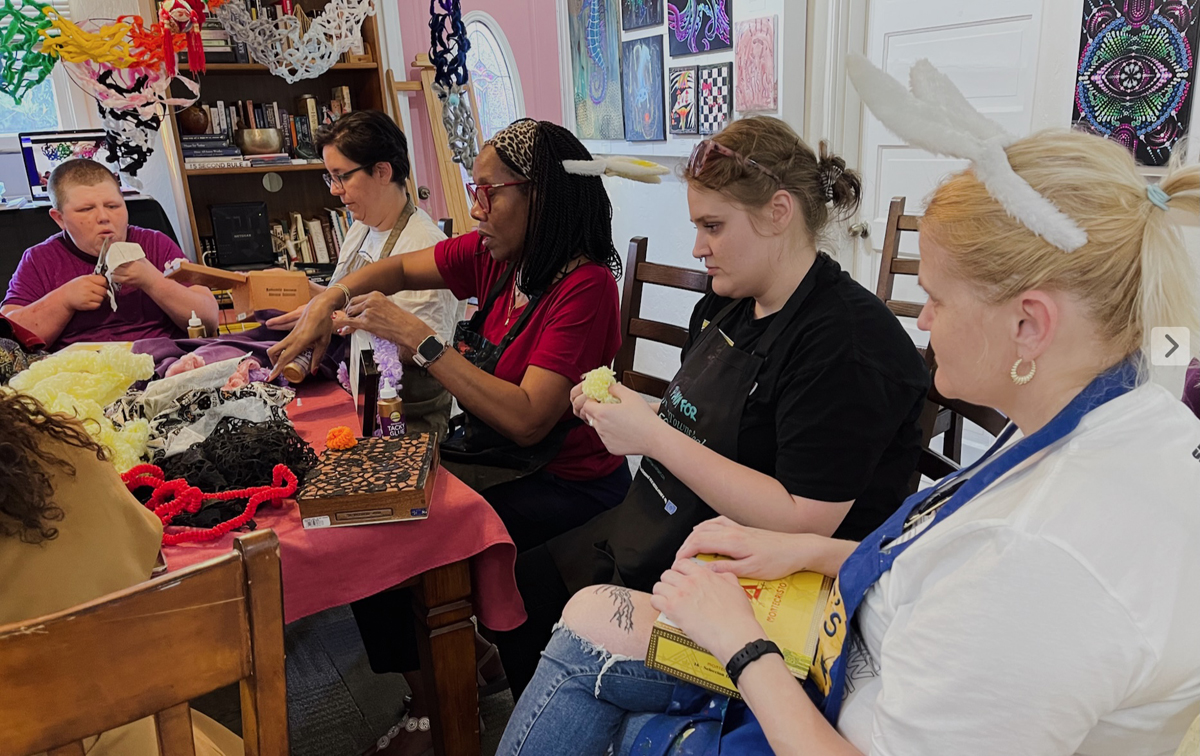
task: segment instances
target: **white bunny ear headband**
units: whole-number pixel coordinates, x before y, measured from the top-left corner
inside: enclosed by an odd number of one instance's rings
[[[645,183],[661,183],[660,176],[669,172],[666,167],[650,161],[624,156],[609,156],[586,160],[563,160],[563,168],[569,174],[591,176],[616,176]]]
[[[909,144],[935,154],[971,160],[976,175],[991,195],[1010,215],[1049,243],[1067,252],[1072,252],[1087,243],[1087,235],[1077,224],[1018,175],[1009,164],[1005,148],[1017,139],[974,109],[951,81],[927,60],[919,60],[910,71],[910,93],[902,84],[857,53],[847,57],[847,72],[864,103],[887,128]]]

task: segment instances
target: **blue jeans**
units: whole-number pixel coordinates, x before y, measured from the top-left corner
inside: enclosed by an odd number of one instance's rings
[[[641,727],[653,714],[666,713],[671,706],[677,679],[645,666],[644,662],[612,654],[575,634],[560,623],[556,628],[532,680],[517,703],[497,751],[497,756],[558,756],[566,753],[597,756],[611,752],[620,756],[628,754]]]

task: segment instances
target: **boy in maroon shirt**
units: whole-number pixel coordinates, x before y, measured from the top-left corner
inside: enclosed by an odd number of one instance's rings
[[[26,251],[11,281],[0,310],[9,320],[33,332],[55,350],[76,342],[103,341],[128,341],[156,337],[183,337],[193,310],[212,334],[216,332],[218,308],[212,293],[204,287],[187,287],[165,278],[162,271],[169,260],[186,259],[177,245],[161,232],[128,226],[128,213],[116,179],[109,169],[91,160],[75,159],[60,164],[51,175],[48,186],[52,204],[50,214],[63,231]],[[121,285],[115,312],[108,298],[108,280],[94,272],[98,255],[106,239],[112,242],[126,241],[139,244],[147,257],[126,263],[113,271],[113,281]]]

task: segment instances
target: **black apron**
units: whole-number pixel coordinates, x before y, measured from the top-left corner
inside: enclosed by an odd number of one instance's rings
[[[706,503],[655,460],[645,456],[623,503],[580,527],[546,543],[567,588],[572,592],[597,583],[611,583],[648,591],[673,562],[677,550],[698,523],[718,516]],[[665,422],[725,457],[736,460],[742,416],[746,401],[757,386],[757,377],[777,337],[788,328],[812,290],[826,257],[821,254],[750,354],[731,345],[719,326],[729,313],[746,300],[731,302],[706,326],[664,394],[658,414]]]
[[[450,419],[450,435],[441,443],[441,461],[444,466],[477,491],[532,474],[554,459],[558,454],[569,432],[580,424],[577,418],[561,421],[539,442],[531,446],[521,447],[464,409],[462,413]],[[511,265],[509,272],[494,284],[484,303],[469,320],[458,322],[454,337],[454,348],[475,366],[493,375],[502,355],[527,325],[542,296],[531,297],[521,314],[499,344],[492,343],[483,336],[484,321],[500,294],[511,282],[516,270]]]

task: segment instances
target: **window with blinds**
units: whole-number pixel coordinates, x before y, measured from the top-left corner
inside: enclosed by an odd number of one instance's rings
[[[53,82],[49,76],[44,81],[25,93],[18,104],[9,94],[0,93],[0,136],[15,134],[19,132],[53,130],[60,128],[60,123]],[[53,0],[49,4],[64,18],[70,19],[69,0]],[[3,36],[11,20],[6,17],[0,24],[0,37]]]

